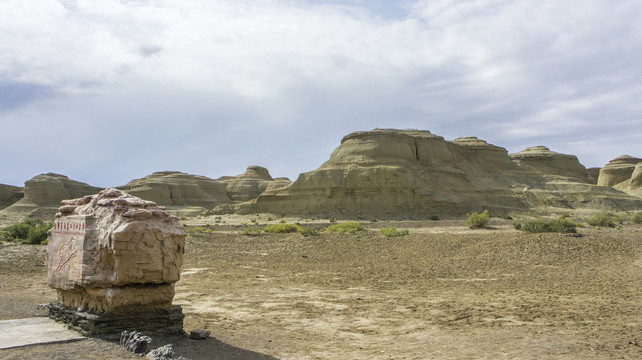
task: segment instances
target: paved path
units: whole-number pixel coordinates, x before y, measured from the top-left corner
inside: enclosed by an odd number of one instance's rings
[[[35,317],[31,318],[8,320],[4,320],[0,321],[0,349],[24,346],[36,344],[77,341],[86,338],[74,331],[68,330],[66,324],[58,323],[51,319],[46,317]]]

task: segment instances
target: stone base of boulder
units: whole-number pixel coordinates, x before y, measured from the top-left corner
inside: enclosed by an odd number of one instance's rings
[[[134,331],[165,334],[185,334],[183,327],[184,315],[180,306],[173,305],[168,308],[156,309],[145,312],[141,311],[132,313],[107,314],[83,312],[76,309],[64,306],[57,302],[54,302],[49,305],[49,317],[53,319],[67,324],[69,328],[78,331],[84,336],[102,336],[119,335],[124,331]]]

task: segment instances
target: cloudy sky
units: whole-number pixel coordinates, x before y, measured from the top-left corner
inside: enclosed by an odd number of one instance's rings
[[[619,154],[642,155],[642,0],[423,0],[419,1],[343,0],[1,0],[0,11],[0,183],[18,185],[39,173],[54,172],[97,186],[117,186],[159,170],[175,170],[212,177],[243,173],[248,165],[266,166],[274,177],[285,176],[295,179],[299,173],[316,169],[349,132],[379,128],[422,128],[451,140],[460,136],[476,136],[514,152],[540,144],[558,152],[573,154],[587,167],[601,166]]]

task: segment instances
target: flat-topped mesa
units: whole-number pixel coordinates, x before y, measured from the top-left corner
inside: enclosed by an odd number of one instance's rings
[[[603,186],[613,186],[630,179],[637,164],[642,162],[642,159],[626,155],[622,155],[610,161],[600,170],[598,181],[598,185]]]
[[[52,173],[38,175],[25,182],[24,193],[24,197],[7,208],[3,209],[3,213],[10,215],[16,215],[43,218],[50,218],[56,213],[61,200],[80,197],[98,192],[101,188],[88,185],[88,184],[70,179],[66,176]]]
[[[117,333],[124,330],[167,332],[182,332],[182,316],[180,308],[172,305],[175,283],[179,280],[184,250],[185,233],[176,218],[154,203],[130,195],[118,189],[106,189],[96,194],[76,199],[63,201],[55,220],[47,245],[48,284],[58,292],[58,302],[50,307],[50,316],[66,322],[87,334]]]
[[[536,173],[542,175],[554,175],[574,178],[588,183],[590,182],[586,168],[580,164],[576,156],[554,152],[543,146],[535,146],[510,155],[510,156],[518,165],[531,168]]]
[[[253,165],[248,167],[245,173],[234,176],[226,176],[216,179],[225,184],[226,188],[227,196],[234,201],[239,202],[247,201],[256,198],[268,188],[274,189],[286,186],[290,184],[290,180],[286,178],[281,178],[273,179],[269,172],[266,168],[259,166]]]
[[[220,204],[230,203],[231,199],[227,196],[225,184],[213,179],[208,178],[204,176],[188,174],[175,171],[162,171],[160,172],[155,172],[143,178],[130,181],[129,183],[118,188],[127,192],[132,195],[155,202],[170,209],[182,208],[188,206],[203,208],[203,211],[210,209]]]

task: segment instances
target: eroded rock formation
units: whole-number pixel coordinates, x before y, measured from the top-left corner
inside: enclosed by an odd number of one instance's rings
[[[102,189],[70,179],[66,176],[52,173],[40,174],[25,182],[24,193],[24,197],[1,211],[3,215],[23,217],[26,216],[42,218],[52,218],[58,210],[61,200],[80,197],[90,194],[96,193]]]
[[[87,332],[104,333],[130,330],[132,319],[149,319],[150,324],[134,324],[134,329],[159,331],[155,327],[168,326],[170,330],[182,331],[182,317],[170,316],[174,294],[174,284],[179,280],[186,234],[176,218],[152,202],[135,197],[115,189],[105,189],[97,194],[76,199],[63,201],[55,220],[47,247],[48,284],[57,291],[59,307],[52,307],[54,317],[63,317],[66,311],[78,311],[97,315],[95,316],[76,315],[94,324],[90,327],[80,324],[74,324]],[[105,329],[95,329],[103,313],[109,317]],[[144,317],[151,313],[154,317]]]
[[[255,200],[244,203],[236,207],[241,214],[263,212],[281,214],[352,218],[425,218],[437,214],[462,215],[472,210],[488,209],[498,215],[543,208],[557,209],[589,208],[634,209],[642,207],[642,201],[615,190],[591,185],[586,170],[574,156],[556,153],[544,147],[535,147],[509,156],[506,150],[474,137],[463,137],[450,142],[427,131],[377,129],[373,131],[355,132],[344,137],[329,159],[316,170],[301,175],[287,187],[265,191]]]
[[[281,178],[273,179],[266,168],[258,166],[249,166],[244,174],[233,176],[225,176],[216,180],[223,182],[226,186],[227,197],[236,202],[241,202],[250,200],[256,198],[268,188],[273,189],[286,186],[291,182],[286,178]]]
[[[556,175],[575,178],[583,182],[590,182],[586,168],[580,164],[576,156],[572,155],[563,154],[551,151],[546,146],[534,146],[510,155],[511,157],[518,165],[532,169],[536,174],[545,175]]]
[[[169,209],[183,209],[187,207],[197,207],[204,211],[212,208],[220,204],[224,204],[232,202],[227,194],[225,184],[213,179],[202,176],[173,171],[164,171],[162,172],[156,172],[141,179],[132,180],[127,184],[118,188],[130,194],[146,200],[152,201]]]
[[[622,155],[612,160],[600,170],[598,181],[598,185],[605,186],[610,186],[634,196],[642,197],[642,159],[626,155]]]
[[[603,186],[614,186],[631,178],[636,165],[642,161],[642,159],[626,155],[622,155],[610,161],[600,170],[598,181],[598,185]]]

